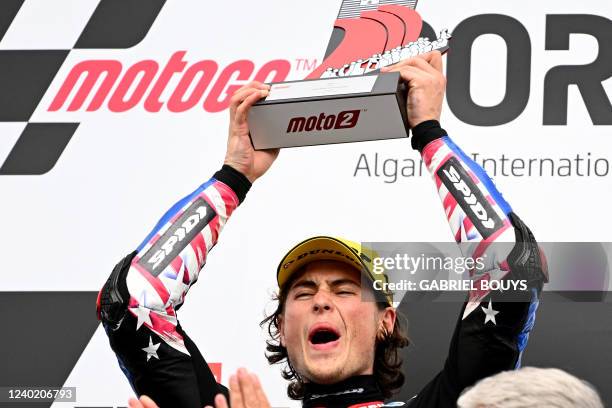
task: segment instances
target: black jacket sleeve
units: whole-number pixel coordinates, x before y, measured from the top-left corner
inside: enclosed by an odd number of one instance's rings
[[[452,337],[448,355],[443,368],[411,401],[410,407],[456,407],[456,401],[462,391],[479,380],[504,370],[519,368],[522,353],[534,324],[539,294],[546,278],[538,246],[532,233],[512,210],[483,169],[456,146],[435,120],[418,125],[413,131],[413,147],[419,151],[434,180],[454,237],[464,256],[475,258],[485,255],[489,261],[484,269],[471,277],[477,289],[470,291],[468,299],[463,305]],[[491,280],[522,282],[515,290],[484,290],[481,282]]]

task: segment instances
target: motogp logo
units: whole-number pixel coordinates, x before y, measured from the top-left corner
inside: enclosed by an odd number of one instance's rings
[[[53,168],[79,126],[79,123],[43,122],[32,121],[33,114],[66,59],[73,50],[90,49],[126,49],[136,46],[144,39],[164,6],[165,0],[138,1],[138,6],[133,6],[131,2],[101,1],[74,41],[65,43],[64,49],[0,49],[0,122],[13,122],[25,124],[22,133],[4,161],[0,168],[0,175],[43,175]],[[20,20],[16,18],[23,1],[0,1],[0,38]]]

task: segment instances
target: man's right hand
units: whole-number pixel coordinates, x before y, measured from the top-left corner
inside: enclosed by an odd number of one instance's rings
[[[269,85],[254,81],[237,90],[232,97],[230,103],[230,120],[227,150],[224,163],[232,167],[246,176],[251,183],[264,174],[270,167],[278,155],[280,149],[274,149],[255,151],[250,140],[248,121],[248,113],[251,107],[261,98],[267,96],[270,88]]]

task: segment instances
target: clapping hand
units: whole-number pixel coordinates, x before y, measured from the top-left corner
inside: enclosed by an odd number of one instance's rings
[[[231,408],[270,408],[270,404],[258,378],[255,374],[248,372],[245,368],[240,368],[237,373],[231,376],[229,382]],[[223,394],[218,394],[215,398],[215,408],[229,408],[226,398]]]

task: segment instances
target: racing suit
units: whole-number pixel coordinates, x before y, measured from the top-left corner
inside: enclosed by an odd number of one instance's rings
[[[98,296],[98,313],[120,365],[136,393],[149,395],[161,408],[198,408],[213,404],[214,396],[220,392],[227,395],[228,390],[217,382],[201,354],[179,324],[176,313],[199,274],[225,223],[247,194],[250,184],[244,175],[226,165],[212,178],[171,208],[137,249],[117,264]],[[539,293],[545,278],[537,243],[528,228],[514,213],[483,170],[455,145],[436,121],[427,121],[413,128],[412,147],[419,151],[435,182],[456,242],[467,244],[464,255],[475,258],[487,252],[491,261],[486,271],[473,279],[521,279],[529,284],[520,302],[516,301],[516,293],[497,291],[472,291],[463,306],[452,338],[446,362],[440,372],[410,401],[387,402],[386,406],[435,407],[454,407],[460,392],[480,379],[504,370],[517,368],[534,322]],[[303,402],[304,407],[382,406],[384,398],[373,376],[357,376],[333,385],[308,384]],[[493,249],[493,242],[510,242],[507,250]]]

